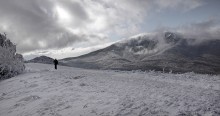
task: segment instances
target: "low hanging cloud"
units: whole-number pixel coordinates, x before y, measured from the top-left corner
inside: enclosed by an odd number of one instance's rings
[[[17,45],[18,52],[22,53],[26,53],[30,52],[39,51],[58,49],[64,49],[67,47],[71,47],[78,43],[91,43],[91,45],[99,44],[103,44],[111,42],[111,33],[120,37],[127,37],[139,33],[141,27],[140,26],[144,21],[145,17],[151,12],[154,7],[159,7],[159,9],[167,9],[177,7],[182,10],[191,9],[198,7],[203,3],[198,0],[168,0],[172,5],[165,3],[164,0],[119,0],[115,1],[111,0],[0,0],[0,12],[1,16],[0,21],[0,32],[6,32],[8,37]]]
[[[158,37],[163,37],[165,32],[171,32],[175,33],[184,38],[199,40],[213,40],[220,39],[220,19],[214,18],[215,19],[211,19],[198,22],[194,22],[189,24],[181,25],[177,27],[158,27],[155,31],[154,29],[153,33],[157,33],[161,35]]]
[[[179,26],[178,32],[183,34],[185,38],[193,38],[199,40],[216,39],[220,39],[220,20],[215,19],[211,19],[206,21],[195,23],[190,24],[180,27]]]

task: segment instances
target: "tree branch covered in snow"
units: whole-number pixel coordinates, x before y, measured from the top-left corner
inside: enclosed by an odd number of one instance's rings
[[[5,35],[1,34],[0,35],[0,79],[4,79],[9,78],[23,72],[25,68],[24,63],[23,56],[20,54],[16,53],[16,45],[13,44]]]

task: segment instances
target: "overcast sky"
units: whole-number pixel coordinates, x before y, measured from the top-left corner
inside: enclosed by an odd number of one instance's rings
[[[219,38],[220,7],[220,0],[0,0],[0,33],[6,32],[8,37],[17,45],[17,52],[22,53],[26,59],[29,59],[39,55],[46,55],[51,57],[60,59],[61,58],[77,56],[83,54],[99,49],[121,40],[140,33],[153,32],[161,29],[169,31],[177,30],[194,37],[198,37],[198,34],[203,35],[200,37],[213,38]]]

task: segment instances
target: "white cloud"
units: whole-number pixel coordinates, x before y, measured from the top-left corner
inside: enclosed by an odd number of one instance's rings
[[[155,0],[156,4],[159,5],[160,9],[160,10],[170,8],[177,8],[177,9],[185,11],[189,11],[198,7],[204,4],[201,0]]]

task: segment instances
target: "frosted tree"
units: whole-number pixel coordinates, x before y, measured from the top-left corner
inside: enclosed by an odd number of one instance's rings
[[[4,79],[9,78],[18,74],[22,73],[24,70],[25,69],[23,57],[21,54],[16,53],[16,47],[6,36],[6,34],[0,34],[0,79]]]

